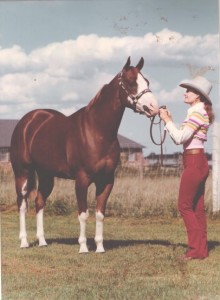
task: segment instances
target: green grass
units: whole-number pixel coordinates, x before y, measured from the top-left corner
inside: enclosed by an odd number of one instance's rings
[[[27,217],[27,225],[28,239],[31,244],[30,248],[20,250],[19,231],[19,218],[16,205],[16,196],[14,186],[14,180],[10,165],[0,166],[0,180],[1,184],[0,203],[3,212],[1,216],[2,276],[2,300],[32,299],[41,300],[47,299],[112,300],[149,300],[220,300],[220,270],[219,266],[220,256],[220,220],[219,215],[212,216],[212,210],[211,175],[206,183],[206,210],[209,217],[208,225],[210,256],[203,261],[191,261],[187,263],[180,263],[176,258],[186,250],[186,235],[182,220],[179,216],[177,209],[177,200],[179,181],[179,177],[168,170],[155,169],[146,171],[142,181],[135,170],[117,170],[115,184],[107,204],[106,217],[104,225],[104,245],[106,250],[106,254],[96,254],[94,241],[95,227],[94,211],[95,207],[95,190],[93,185],[89,188],[88,199],[90,214],[87,230],[88,245],[90,250],[88,255],[78,254],[79,248],[78,242],[79,228],[77,216],[76,198],[74,191],[74,181],[56,179],[55,187],[47,202],[45,217],[45,231],[48,248],[38,248],[36,240],[36,222],[33,197],[29,202],[29,211]]]
[[[78,299],[82,300],[135,299],[158,300],[162,299],[197,300],[220,300],[220,270],[219,266],[220,256],[220,222],[218,218],[214,220],[210,218],[208,224],[210,256],[202,261],[179,262],[176,258],[186,250],[186,237],[182,219],[178,218],[158,217],[132,218],[134,217],[106,217],[104,228],[104,245],[106,250],[105,254],[95,254],[95,245],[93,240],[95,228],[95,220],[94,215],[90,216],[87,229],[88,244],[90,251],[87,255],[78,254],[79,248],[78,242],[79,226],[76,213],[65,216],[45,216],[45,230],[48,247],[38,248],[35,237],[36,225],[35,214],[29,213],[27,219],[27,225],[29,240],[32,247],[20,250],[18,237],[19,225],[18,214],[14,212],[3,212],[2,217],[2,290],[3,300],[22,299],[35,299],[39,300],[50,299]]]

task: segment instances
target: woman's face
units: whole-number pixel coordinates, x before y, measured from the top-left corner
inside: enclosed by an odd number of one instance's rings
[[[188,88],[184,94],[184,102],[191,105],[192,106],[197,103],[200,102],[200,97],[192,88]]]

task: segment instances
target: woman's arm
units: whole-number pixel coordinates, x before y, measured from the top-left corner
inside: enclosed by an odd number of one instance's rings
[[[171,137],[177,145],[182,144],[183,144],[193,137],[193,135],[199,128],[204,123],[202,118],[205,117],[201,114],[197,114],[199,113],[197,112],[192,113],[189,119],[185,122],[183,127],[179,129],[176,127],[172,120],[172,116],[171,116],[170,112],[165,109],[160,109],[160,118],[164,121],[166,125],[166,129],[167,129]]]
[[[177,145],[182,144],[184,144],[186,142],[193,136],[194,132],[192,129],[186,126],[185,125],[183,129],[178,129],[172,121],[170,121],[166,123],[166,128],[169,133],[171,137]]]

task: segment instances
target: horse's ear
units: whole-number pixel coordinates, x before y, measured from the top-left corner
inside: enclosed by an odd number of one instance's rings
[[[129,56],[126,63],[123,68],[123,69],[127,69],[130,65],[130,56]]]
[[[140,70],[142,69],[144,64],[144,60],[142,56],[136,67],[137,68]]]

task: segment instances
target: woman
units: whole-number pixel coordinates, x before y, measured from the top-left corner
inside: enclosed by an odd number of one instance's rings
[[[178,202],[178,208],[184,221],[188,237],[188,248],[186,254],[180,257],[184,260],[197,259],[203,259],[208,256],[207,235],[207,226],[204,205],[205,184],[209,171],[207,159],[204,150],[204,143],[207,139],[207,133],[209,126],[213,121],[214,116],[212,110],[212,103],[209,95],[213,85],[204,77],[198,76],[191,80],[182,82],[180,86],[187,89],[184,95],[184,102],[190,105],[190,108],[188,109],[187,116],[180,128],[181,129],[177,129],[172,120],[171,114],[165,109],[160,109],[160,117],[165,122],[167,131],[176,144],[183,144],[183,159],[184,169],[181,178]]]

